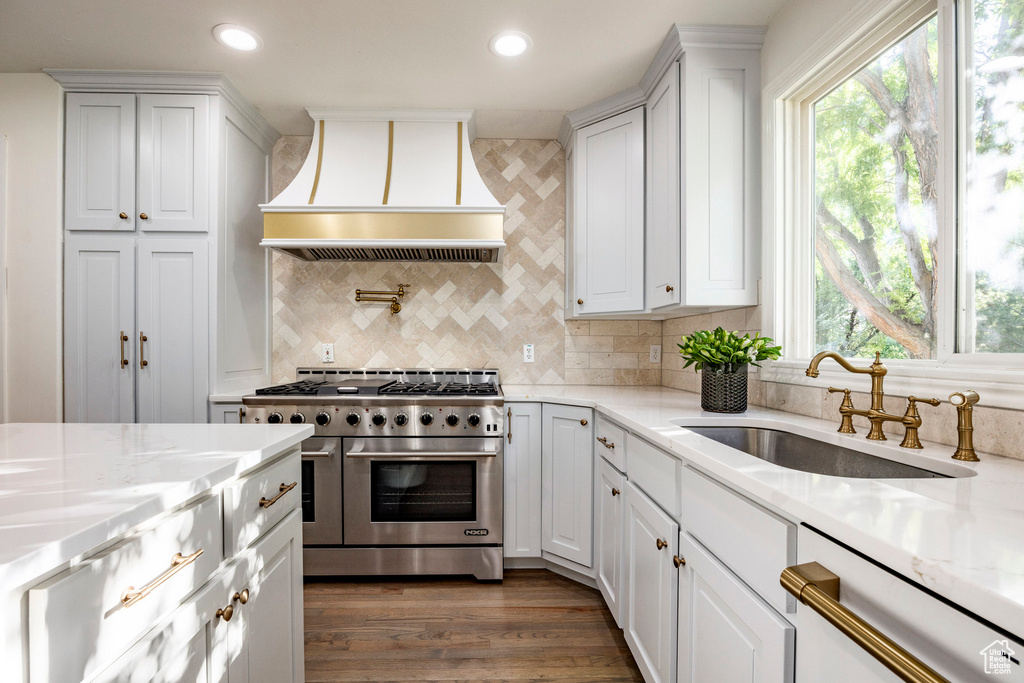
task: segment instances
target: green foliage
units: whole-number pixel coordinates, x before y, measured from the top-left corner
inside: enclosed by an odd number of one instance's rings
[[[755,334],[752,339],[748,333],[740,337],[737,332],[729,332],[718,326],[714,331],[699,331],[687,336],[682,336],[682,344],[677,344],[681,356],[686,361],[684,368],[694,366],[695,371],[700,370],[706,366],[716,372],[735,372],[738,366],[749,364],[759,366],[758,361],[778,359],[781,353],[781,346],[772,346],[775,340]]]

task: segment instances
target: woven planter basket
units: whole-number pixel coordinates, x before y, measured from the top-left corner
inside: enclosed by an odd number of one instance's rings
[[[701,371],[701,406],[704,411],[726,413],[737,413],[744,412],[747,408],[747,392],[748,364],[741,365],[717,366],[705,365]]]

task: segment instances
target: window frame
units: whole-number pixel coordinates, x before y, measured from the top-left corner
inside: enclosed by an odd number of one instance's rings
[[[820,387],[839,386],[867,392],[870,381],[845,371],[835,364],[822,364],[818,380],[804,374],[813,352],[815,255],[813,237],[814,157],[814,103],[916,28],[936,16],[938,20],[938,109],[940,132],[938,187],[939,248],[943,254],[962,254],[966,231],[955,229],[964,223],[968,140],[958,132],[960,124],[974,114],[971,96],[957,97],[957,93],[971,93],[971,84],[956,66],[967,63],[971,18],[967,15],[968,3],[951,0],[868,0],[860,4],[826,33],[788,70],[764,88],[764,233],[763,294],[764,332],[783,344],[784,358],[766,365],[760,375],[766,381]],[[936,359],[926,360],[883,359],[888,369],[886,388],[890,394],[945,397],[951,392],[974,388],[988,405],[1024,410],[1024,354],[956,353],[966,329],[967,277],[960,277],[958,258],[940,258],[937,271]]]

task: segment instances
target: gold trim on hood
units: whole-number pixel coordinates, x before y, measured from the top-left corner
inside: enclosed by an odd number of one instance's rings
[[[360,212],[343,213],[285,212],[269,212],[264,214],[264,239],[323,240],[404,240],[427,239],[471,240],[502,240],[504,215],[500,213],[382,213]]]
[[[314,180],[309,199],[308,204],[313,205],[318,187],[320,178],[323,158],[324,144],[324,122],[322,119],[319,123],[319,145],[317,162]]]

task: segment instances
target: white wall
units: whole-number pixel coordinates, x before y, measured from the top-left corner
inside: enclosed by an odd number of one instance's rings
[[[7,416],[11,422],[41,421],[62,422],[62,338],[61,315],[62,247],[61,243],[62,185],[63,93],[59,85],[45,74],[0,74],[0,134],[7,135],[7,284]]]

